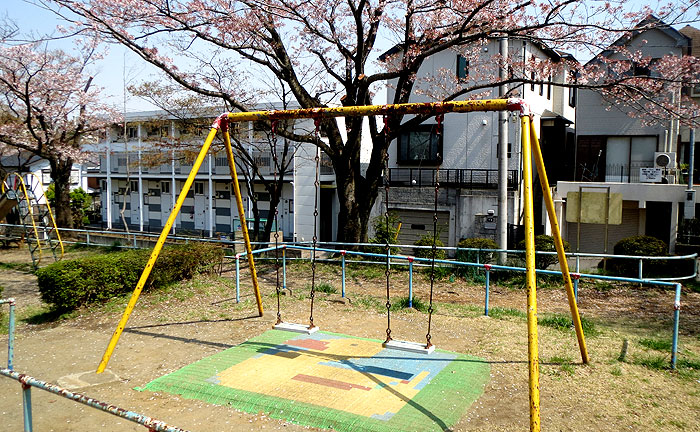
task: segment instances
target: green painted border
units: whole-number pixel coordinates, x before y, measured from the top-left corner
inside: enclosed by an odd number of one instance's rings
[[[234,389],[204,381],[220,372],[257,354],[289,339],[289,332],[270,330],[239,345],[198,361],[157,379],[136,390],[161,391],[220,405],[229,405],[236,409],[250,413],[266,412],[270,417],[304,425],[341,431],[400,431],[411,430],[420,431],[445,430],[456,424],[469,406],[483,393],[483,389],[490,376],[490,365],[481,359],[457,353],[458,357],[447,366],[392,418],[386,421],[283,398]],[[322,332],[331,335],[376,342],[381,342],[374,339],[360,338],[336,333]]]

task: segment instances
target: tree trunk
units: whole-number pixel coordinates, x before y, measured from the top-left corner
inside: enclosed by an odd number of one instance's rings
[[[55,195],[54,204],[53,209],[57,226],[64,228],[73,228],[73,218],[70,203],[70,179],[73,162],[72,159],[62,160],[52,158],[49,160],[51,169],[51,178],[54,184],[54,189]]]
[[[338,198],[340,205],[340,210],[338,216],[338,228],[337,241],[348,243],[362,243],[368,241],[368,234],[367,230],[372,208],[376,200],[378,189],[367,185],[377,184],[371,179],[363,178],[359,173],[359,169],[349,168],[350,167],[359,167],[359,161],[356,162],[342,156],[333,162],[336,173],[336,178]]]

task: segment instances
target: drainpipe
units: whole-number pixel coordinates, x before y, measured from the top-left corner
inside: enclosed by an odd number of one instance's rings
[[[107,229],[112,230],[112,190],[111,167],[111,141],[108,130],[107,137],[106,164],[107,175],[106,184],[106,190],[107,188],[105,199],[106,203],[107,217]]]
[[[508,178],[508,121],[509,113],[506,111],[499,111],[498,116],[498,143],[499,147],[498,162],[498,216],[497,220],[498,228],[498,239],[499,249],[503,250],[507,249],[507,230],[508,208],[507,194]],[[499,39],[499,52],[504,60],[499,68],[499,80],[504,81],[508,79],[508,73],[505,60],[508,55],[508,37],[503,37]],[[504,97],[507,91],[507,85],[503,84],[499,88],[500,97]],[[506,258],[506,253],[499,253],[499,264],[505,264]]]

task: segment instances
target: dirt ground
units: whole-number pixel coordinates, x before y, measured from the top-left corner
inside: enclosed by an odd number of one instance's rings
[[[111,360],[107,374],[93,374],[127,301],[121,298],[102,306],[85,309],[70,319],[40,324],[19,321],[16,335],[15,370],[58,385],[71,386],[80,393],[194,431],[283,430],[314,430],[257,414],[241,413],[227,406],[217,406],[164,393],[139,392],[133,389],[174,370],[242,342],[269,329],[275,318],[274,272],[262,265],[260,277],[266,314],[258,318],[247,271],[241,273],[242,303],[234,302],[234,273],[228,267],[221,278],[198,278],[162,292],[143,293]],[[653,354],[636,342],[642,338],[670,338],[673,291],[644,288],[612,287],[597,289],[582,285],[579,302],[583,315],[596,322],[600,335],[586,339],[592,363],[582,366],[574,333],[539,326],[541,421],[543,431],[700,430],[700,380],[669,371],[649,368],[630,360]],[[453,429],[457,431],[521,431],[529,428],[526,322],[522,317],[483,318],[484,287],[459,280],[440,280],[435,287],[436,312],[433,318],[432,340],[440,348],[482,357],[491,365],[491,378],[481,395]],[[381,312],[385,282],[382,278],[368,278],[359,271],[348,271],[347,292],[351,302],[342,302],[337,295],[318,294],[313,317],[321,329],[355,336],[383,339],[387,316]],[[118,431],[145,430],[140,426],[36,389],[32,391],[34,426],[35,431]],[[2,271],[3,297],[16,297],[19,318],[35,315],[42,308],[34,275],[4,267]],[[304,323],[310,314],[306,290],[310,282],[308,266],[300,265],[289,269],[288,284],[293,294],[281,296],[284,320]],[[683,292],[681,319],[681,353],[693,359],[700,357],[700,293]],[[22,401],[19,383],[0,377],[0,430],[22,430]],[[397,339],[420,340],[426,333],[427,315],[413,310],[392,313],[392,333]],[[565,292],[560,287],[542,288],[538,294],[538,313],[568,312]],[[493,286],[490,306],[526,310],[524,290]],[[0,262],[14,264],[28,260],[27,251],[0,250]],[[392,275],[392,297],[407,294],[407,273]],[[340,271],[320,270],[317,283],[328,283],[340,289]],[[429,281],[416,275],[415,296],[427,300]],[[631,340],[627,362],[617,362],[623,339]],[[0,335],[0,346],[6,346],[7,335]]]

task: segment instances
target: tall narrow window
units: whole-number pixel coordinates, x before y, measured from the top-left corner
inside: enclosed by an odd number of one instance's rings
[[[531,72],[531,82],[530,87],[531,91],[535,91],[535,71]]]
[[[469,62],[463,55],[457,54],[457,68],[456,75],[458,79],[463,80],[467,79],[469,72]]]
[[[547,91],[547,99],[550,100],[551,100],[552,84],[552,79],[551,74],[548,78]]]

